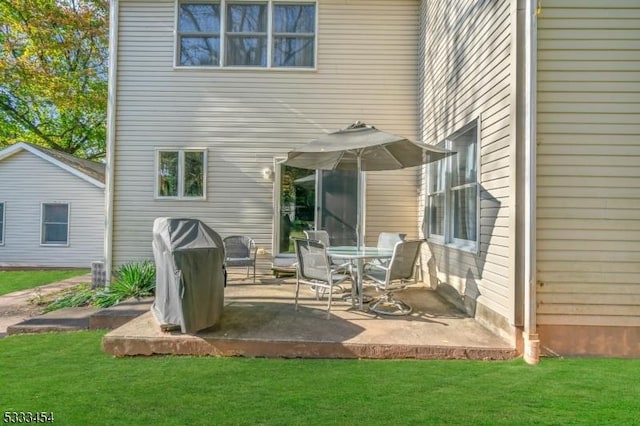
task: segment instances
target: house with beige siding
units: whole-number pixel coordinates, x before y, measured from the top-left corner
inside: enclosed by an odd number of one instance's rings
[[[0,150],[0,267],[70,267],[89,268],[94,261],[103,261],[104,245],[105,211],[104,197],[105,165],[77,158],[61,152],[26,143],[20,142]]]
[[[512,342],[530,363],[545,354],[640,356],[640,184],[640,63],[636,56],[640,35],[640,4],[630,0],[615,0],[600,8],[585,0],[396,0],[277,0],[164,1],[120,0],[111,2],[111,51],[107,199],[108,207],[106,256],[108,268],[151,257],[151,229],[155,216],[187,216],[201,219],[223,236],[243,233],[255,239],[263,254],[259,267],[268,268],[273,256],[289,252],[288,236],[307,227],[330,229],[343,244],[352,241],[353,204],[355,176],[295,170],[279,163],[288,152],[323,133],[332,132],[358,120],[417,141],[451,149],[458,154],[426,167],[366,174],[366,241],[374,245],[379,232],[401,232],[428,240],[422,258],[423,280],[482,324]]]

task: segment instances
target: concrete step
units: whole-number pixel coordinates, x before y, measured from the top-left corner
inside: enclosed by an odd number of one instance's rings
[[[107,329],[111,330],[119,327],[142,314],[148,312],[153,301],[153,297],[137,300],[133,299],[111,307],[102,309],[93,307],[84,307],[64,308],[25,320],[16,324],[7,327],[7,335],[31,333],[37,333],[84,330]]]
[[[151,298],[133,299],[108,308],[103,309],[93,314],[89,319],[89,328],[93,330],[96,329],[108,329],[113,330],[123,325],[142,314],[150,311],[150,307],[154,299],[150,297]]]
[[[30,333],[39,333],[84,330],[89,329],[89,318],[100,309],[92,307],[75,307],[73,308],[66,308],[47,313],[39,316],[33,317],[18,323],[7,327],[7,334],[10,335]]]

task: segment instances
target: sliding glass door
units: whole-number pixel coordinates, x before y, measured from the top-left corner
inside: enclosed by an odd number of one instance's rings
[[[277,166],[276,179],[277,187],[276,194],[277,210],[279,217],[276,222],[276,241],[277,245],[274,249],[275,254],[286,253],[294,253],[294,248],[292,238],[304,238],[304,230],[322,229],[328,231],[332,245],[356,245],[357,195],[357,176],[356,172],[318,171],[295,168],[280,164]]]

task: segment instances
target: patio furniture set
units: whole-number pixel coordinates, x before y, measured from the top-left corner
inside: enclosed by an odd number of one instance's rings
[[[305,231],[307,239],[295,239],[296,261],[296,281],[295,304],[297,310],[300,284],[310,285],[316,292],[317,299],[328,293],[327,318],[329,318],[335,288],[342,289],[341,284],[348,280],[352,282],[350,296],[353,306],[363,311],[365,302],[363,289],[365,280],[374,285],[376,289],[382,291],[383,295],[371,301],[368,308],[369,310],[382,315],[408,315],[413,308],[394,296],[394,292],[403,288],[413,280],[415,268],[418,261],[422,240],[404,240],[405,234],[391,233],[380,233],[377,247],[355,246],[331,246],[327,231]]]

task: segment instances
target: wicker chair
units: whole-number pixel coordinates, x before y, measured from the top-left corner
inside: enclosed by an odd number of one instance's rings
[[[253,282],[256,283],[256,258],[257,248],[253,239],[247,236],[237,235],[224,237],[223,242],[226,256],[225,261],[226,268],[233,267],[247,267],[247,279],[249,276],[249,271],[252,266],[253,268]]]

